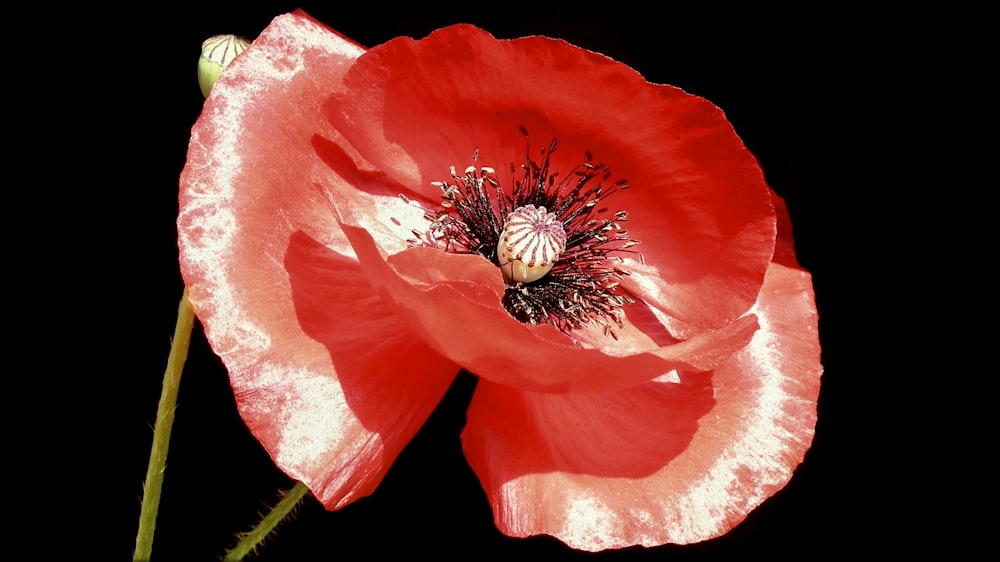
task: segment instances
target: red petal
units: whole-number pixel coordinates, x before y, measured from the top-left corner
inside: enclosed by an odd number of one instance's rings
[[[347,74],[344,90],[331,99],[327,115],[355,148],[392,179],[434,202],[439,196],[430,182],[448,179],[449,165],[463,170],[475,150],[481,150],[478,163],[505,170],[508,163],[522,164],[526,142],[517,129],[524,125],[531,135],[532,157],[553,138],[560,140],[553,167],[567,175],[589,149],[598,161],[609,163],[615,178],[627,178],[634,187],[606,200],[610,210],[625,209],[631,214],[627,226],[633,238],[640,240],[647,267],[626,257],[626,268],[634,272],[628,288],[672,317],[680,336],[689,337],[684,328],[722,327],[751,307],[773,251],[775,228],[769,193],[758,165],[715,105],[672,87],[651,85],[627,66],[559,41],[537,36],[502,42],[471,26],[455,26],[438,31],[420,42],[403,37],[370,50]]]
[[[431,347],[482,378],[521,389],[550,392],[614,390],[639,384],[671,369],[707,370],[717,365],[748,343],[757,326],[755,316],[749,315],[720,330],[706,330],[690,340],[660,347],[653,341],[644,341],[641,349],[630,348],[628,342],[617,342],[606,336],[609,349],[621,344],[615,355],[606,350],[578,348],[553,327],[526,325],[514,319],[499,304],[502,283],[497,268],[479,256],[450,254],[431,248],[412,248],[389,257],[383,257],[369,230],[346,223],[342,227],[351,241],[368,279],[409,325],[411,330]],[[347,214],[352,206],[337,204]]]
[[[301,14],[277,18],[218,81],[193,132],[187,165],[182,175],[179,225],[182,273],[212,346],[227,365],[241,416],[277,464],[292,477],[303,481],[331,509],[371,492],[399,453],[438,402],[459,367],[416,340],[366,281],[322,191],[314,188],[337,180],[313,148],[314,134],[336,138],[336,132],[323,124],[320,104],[362,49]]]
[[[772,261],[789,267],[800,268],[796,255],[791,221],[786,203],[782,198],[772,191],[771,195],[777,218],[777,237],[775,249],[775,254]]]
[[[723,534],[741,522],[750,511],[785,485],[809,448],[814,430],[821,369],[814,300],[809,275],[804,271],[775,264],[769,269],[756,310],[762,326],[749,346],[711,374],[673,376],[615,393],[572,395],[551,395],[521,392],[482,381],[477,389],[462,438],[468,460],[480,478],[492,504],[497,525],[506,534],[521,537],[548,533],[578,549],[595,550],[628,546],[697,542]]]

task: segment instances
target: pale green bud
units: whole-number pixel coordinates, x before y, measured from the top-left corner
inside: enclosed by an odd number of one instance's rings
[[[202,50],[198,66],[198,78],[202,93],[207,98],[214,84],[224,68],[250,45],[250,41],[236,35],[218,35],[205,40],[202,45]]]

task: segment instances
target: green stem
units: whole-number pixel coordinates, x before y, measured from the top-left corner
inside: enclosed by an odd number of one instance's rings
[[[254,529],[242,536],[238,544],[225,555],[224,562],[239,562],[261,544],[263,540],[269,536],[281,522],[287,518],[298,504],[309,492],[308,488],[300,482],[296,482],[293,488],[284,494],[278,503],[257,525]]]
[[[153,435],[153,441],[146,478],[144,483],[143,498],[133,560],[137,562],[144,562],[150,559],[151,551],[165,468],[171,430],[174,417],[178,391],[183,367],[187,357],[194,321],[194,315],[186,288],[180,301],[176,326],[165,372]]]

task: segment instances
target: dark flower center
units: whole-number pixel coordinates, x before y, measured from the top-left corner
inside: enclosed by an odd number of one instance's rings
[[[628,272],[617,266],[623,261],[610,253],[628,251],[639,242],[631,240],[621,224],[627,220],[627,211],[610,212],[599,204],[603,199],[630,186],[624,179],[608,183],[611,173],[606,164],[595,164],[591,154],[565,178],[550,170],[550,159],[558,145],[554,139],[546,149],[542,149],[540,163],[532,159],[528,148],[521,174],[509,196],[504,190],[493,167],[469,165],[460,176],[452,166],[450,182],[434,182],[442,191],[441,210],[426,213],[431,228],[410,243],[433,246],[452,253],[478,253],[500,267],[507,285],[501,303],[511,315],[520,321],[533,324],[549,323],[566,333],[592,322],[602,326],[606,334],[616,338],[613,325],[622,327],[623,306],[635,300],[620,289],[619,282]],[[515,176],[515,165],[509,164],[511,176]],[[478,159],[478,150],[473,157],[473,165]]]

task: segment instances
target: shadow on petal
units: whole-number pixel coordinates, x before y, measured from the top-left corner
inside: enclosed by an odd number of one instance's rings
[[[762,324],[749,345],[710,373],[668,375],[634,388],[607,394],[545,395],[512,391],[483,381],[477,389],[462,438],[464,449],[491,502],[498,527],[511,536],[553,535],[575,548],[593,551],[635,545],[686,544],[713,538],[735,527],[757,506],[784,486],[809,449],[816,421],[816,404],[822,371],[814,299],[808,272],[775,264],[770,269],[755,310]]]
[[[402,327],[395,313],[375,294],[356,261],[338,254],[301,232],[291,235],[284,264],[289,274],[297,320],[305,333],[325,346],[329,353],[346,405],[363,427],[353,442],[360,457],[357,464],[350,462],[343,467],[330,467],[330,480],[370,476],[371,471],[381,471],[371,484],[371,491],[399,453],[419,429],[443,396],[459,369],[448,359],[432,351]],[[328,508],[340,507],[334,500],[324,501]]]
[[[391,190],[381,187],[390,181],[383,171],[371,169],[362,169],[344,147],[336,141],[317,134],[312,136],[311,141],[312,147],[323,162],[355,189],[360,189],[369,193],[381,195],[387,194]],[[402,186],[391,188],[398,193]]]
[[[698,420],[715,406],[710,373],[679,374],[673,382],[657,380],[617,392],[568,394],[549,394],[521,392],[504,386],[481,382],[469,410],[469,424],[462,438],[471,464],[481,474],[479,463],[498,462],[503,464],[504,481],[516,479],[522,475],[561,472],[592,475],[610,478],[642,478],[660,470],[686,449],[699,426]]]

